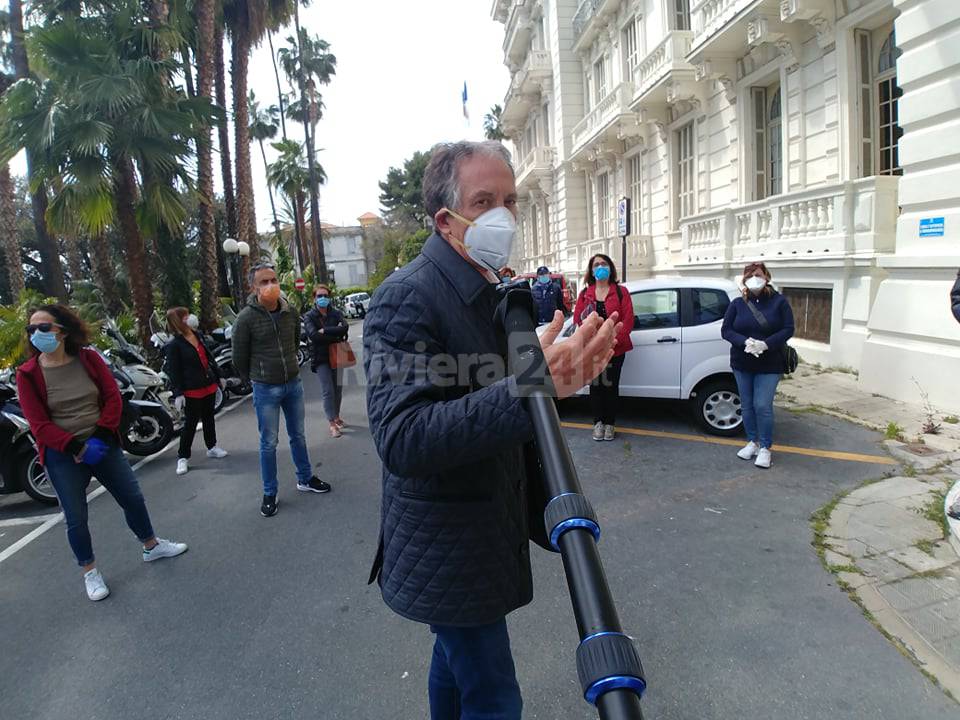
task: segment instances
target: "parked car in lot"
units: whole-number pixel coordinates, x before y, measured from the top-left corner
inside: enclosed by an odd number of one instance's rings
[[[351,318],[364,318],[369,308],[370,296],[367,292],[354,293],[344,296],[343,301],[343,311],[346,317]]]
[[[721,336],[722,320],[729,303],[740,294],[734,283],[723,279],[694,277],[662,277],[627,282],[622,285],[631,295],[635,317],[631,338],[634,348],[625,358],[620,385],[620,396],[671,399],[689,402],[695,419],[705,431],[716,435],[731,436],[740,433],[742,424],[739,393],[729,362],[730,346]],[[570,337],[576,329],[572,317],[567,319],[558,341]],[[586,394],[589,389],[583,388],[579,394]]]

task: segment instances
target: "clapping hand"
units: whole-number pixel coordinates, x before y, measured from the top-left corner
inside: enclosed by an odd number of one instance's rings
[[[749,338],[745,344],[745,352],[753,355],[758,358],[769,348],[763,340],[757,340],[753,338]]]
[[[613,357],[618,332],[623,325],[618,320],[618,314],[613,312],[605,322],[596,312],[585,318],[572,337],[565,342],[554,344],[564,324],[564,314],[558,310],[540,340],[558,398],[563,399],[576,393],[579,389],[593,381],[603,370]]]

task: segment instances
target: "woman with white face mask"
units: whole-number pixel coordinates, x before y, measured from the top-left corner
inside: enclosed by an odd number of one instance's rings
[[[768,469],[772,461],[771,449],[773,440],[774,417],[773,402],[777,386],[784,371],[783,351],[787,341],[794,334],[794,320],[792,310],[785,298],[770,286],[771,275],[764,263],[750,263],[744,269],[741,281],[743,287],[742,296],[731,303],[726,312],[721,331],[724,339],[731,343],[731,366],[737,382],[741,400],[742,417],[748,444],[737,453],[741,459],[750,460],[756,457],[755,466]]]
[[[219,368],[213,356],[207,349],[197,329],[199,324],[196,317],[185,307],[175,307],[167,311],[167,322],[169,330],[174,334],[174,340],[166,347],[167,359],[166,365],[177,408],[186,410],[184,424],[180,437],[176,475],[182,475],[188,472],[192,446],[198,423],[202,421],[203,432],[208,458],[219,459],[226,457],[228,453],[217,445],[215,422],[215,398],[217,390],[222,384]]]

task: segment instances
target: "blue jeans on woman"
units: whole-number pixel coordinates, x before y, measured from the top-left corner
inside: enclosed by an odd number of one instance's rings
[[[276,496],[278,489],[276,451],[278,442],[280,412],[283,412],[292,456],[299,484],[306,485],[313,476],[305,439],[305,410],[302,380],[298,377],[284,384],[253,383],[253,402],[257,417],[260,439],[259,448],[260,470],[265,495]]]
[[[517,681],[505,619],[489,625],[473,627],[430,626],[436,637],[429,677],[429,695],[431,720],[520,720],[522,709],[521,693]]]
[[[777,373],[753,373],[733,370],[741,399],[741,410],[744,427],[748,440],[756,443],[762,448],[771,449],[774,423],[773,401],[781,375]]]
[[[123,509],[127,525],[142,543],[154,537],[154,533],[144,499],[134,473],[119,446],[112,445],[102,461],[94,466],[76,462],[72,456],[47,447],[45,453],[45,470],[57,494],[65,520],[68,541],[80,567],[92,564],[95,560],[88,524],[88,513],[86,491],[92,477],[96,477]]]

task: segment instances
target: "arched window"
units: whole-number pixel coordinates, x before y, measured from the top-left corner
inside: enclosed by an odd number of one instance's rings
[[[895,43],[895,31],[891,31],[884,42],[879,54],[877,75],[881,75],[889,71],[896,71],[896,60],[899,56],[900,52]]]
[[[877,65],[877,74],[875,82],[877,90],[878,149],[879,153],[878,172],[883,175],[902,175],[899,158],[899,138],[903,134],[898,122],[898,103],[903,90],[897,85],[896,60],[900,53],[895,43],[895,32],[891,31],[884,41],[879,53]]]
[[[757,200],[782,193],[783,163],[782,130],[782,97],[779,82],[767,87],[756,87],[751,89],[754,109],[754,141],[753,145],[755,181],[754,198]]]
[[[769,166],[769,176],[768,195],[776,195],[782,192],[783,161],[782,152],[781,111],[781,89],[778,85],[774,91],[770,92],[771,98],[769,103],[767,127],[767,135]]]

